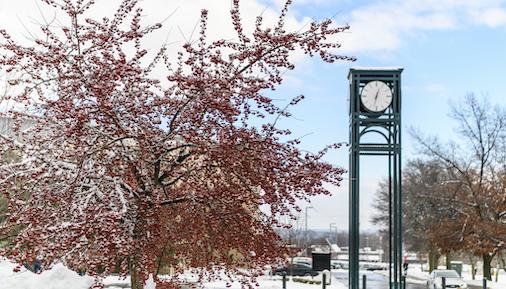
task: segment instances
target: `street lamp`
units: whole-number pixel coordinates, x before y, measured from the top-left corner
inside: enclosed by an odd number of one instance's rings
[[[307,243],[308,239],[308,209],[312,209],[315,207],[310,206],[306,206],[305,209],[305,240]]]

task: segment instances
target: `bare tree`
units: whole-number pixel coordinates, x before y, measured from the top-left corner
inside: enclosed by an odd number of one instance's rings
[[[403,205],[404,239],[407,249],[418,252],[428,253],[429,257],[429,266],[431,271],[436,268],[441,253],[448,253],[452,250],[448,247],[437,247],[432,244],[429,232],[433,232],[441,219],[455,215],[448,202],[451,198],[451,192],[445,191],[443,185],[446,180],[452,177],[453,172],[447,169],[441,161],[432,159],[426,160],[419,159],[410,161],[405,165],[403,180]],[[381,225],[385,230],[388,229],[389,213],[389,209],[388,182],[382,181],[377,194],[375,205],[376,213],[372,219],[373,223]]]
[[[455,179],[446,181],[446,187],[457,193],[453,196],[452,207],[459,215],[453,218],[447,218],[440,223],[440,230],[447,234],[433,240],[442,244],[456,239],[466,248],[483,257],[484,275],[487,279],[491,280],[490,267],[491,261],[497,252],[501,250],[504,242],[497,234],[497,230],[502,226],[502,222],[506,216],[504,209],[504,190],[499,186],[505,166],[504,141],[506,121],[504,109],[497,106],[491,106],[486,98],[479,99],[473,94],[467,94],[461,102],[452,104],[451,117],[457,122],[458,126],[456,131],[459,137],[459,141],[444,145],[436,138],[425,138],[418,132],[411,134],[420,145],[421,151],[424,155],[440,160],[448,168],[455,172]]]

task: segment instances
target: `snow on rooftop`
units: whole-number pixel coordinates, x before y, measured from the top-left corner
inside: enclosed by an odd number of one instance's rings
[[[354,66],[349,69],[351,70],[367,70],[384,71],[398,70],[402,70],[405,68],[398,66],[393,66],[375,67],[368,67]]]

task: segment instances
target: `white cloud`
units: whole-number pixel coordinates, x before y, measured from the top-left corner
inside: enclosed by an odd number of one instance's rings
[[[485,25],[489,27],[506,26],[506,12],[503,0],[387,0],[383,1],[372,1],[351,11],[343,11],[337,17],[339,22],[351,24],[351,30],[340,35],[338,39],[343,45],[342,53],[379,52],[385,53],[399,49],[408,41],[416,38],[422,33],[439,30],[459,29],[468,25]],[[144,0],[140,2],[144,10],[146,24],[163,20],[175,10],[178,10],[164,23],[165,29],[156,33],[149,42],[149,46],[156,47],[167,41],[174,44],[171,48],[176,51],[184,41],[189,38],[199,18],[200,10],[204,8],[209,9],[209,35],[213,38],[220,36],[224,38],[236,38],[230,22],[229,12],[232,0],[217,0],[213,1],[199,0]],[[17,38],[30,37],[29,32],[33,33],[38,30],[34,24],[34,19],[43,21],[35,2],[40,0],[18,0],[16,1],[0,1],[0,28],[8,28]],[[266,22],[274,23],[278,17],[278,11],[284,0],[242,0],[241,5],[242,15],[247,30],[251,30],[256,16],[262,13]],[[120,0],[97,1],[97,7],[92,11],[96,16],[111,15]],[[310,20],[306,17],[302,19],[289,16],[287,26],[293,30],[297,30]],[[296,4],[315,5],[322,3],[330,3],[329,0],[295,0]],[[53,16],[44,4],[39,4],[44,10],[45,17],[50,20]],[[353,3],[348,0],[339,0],[336,7],[343,3]],[[299,16],[304,11],[298,11]]]
[[[490,27],[506,26],[506,10],[500,8],[506,1],[490,0],[392,0],[388,1],[378,1],[368,5],[356,8],[341,20],[350,24],[351,30],[342,37],[343,50],[354,53],[363,52],[390,51],[398,49],[408,40],[416,37],[421,33],[439,30],[446,30],[459,29],[471,25],[486,25]]]
[[[230,10],[232,6],[232,0],[218,0],[214,1],[202,0],[141,0],[139,5],[143,8],[144,24],[151,24],[159,22],[171,15],[164,23],[164,28],[154,34],[148,44],[149,47],[158,47],[166,41],[170,43],[176,42],[173,46],[178,48],[193,34],[193,39],[198,38],[198,27],[194,29],[200,18],[201,9],[209,9],[208,35],[210,39],[223,38],[227,39],[236,38],[236,34],[232,28],[230,16]],[[39,0],[17,0],[15,1],[0,1],[0,29],[5,29],[17,39],[32,38],[30,34],[38,34],[39,29],[36,22],[43,23],[44,18],[49,20],[54,17],[54,10],[50,8]],[[260,3],[258,0],[249,0],[240,2],[243,22],[246,31],[253,31],[256,16],[263,14],[265,24],[275,24],[278,19],[279,11]],[[89,13],[92,16],[101,18],[105,16],[112,18],[116,8],[122,0],[100,0]],[[309,19],[297,20],[294,16],[289,16],[285,22],[288,30],[299,30]],[[59,22],[68,23],[61,13],[56,15]],[[39,10],[38,6],[42,9],[42,15]]]
[[[335,4],[348,3],[352,2],[354,0],[294,0],[293,3],[299,5],[310,5],[327,4],[331,3]],[[273,4],[278,7],[283,7],[286,2],[286,0],[263,0]]]
[[[506,25],[506,10],[501,8],[490,8],[472,13],[474,21],[479,24],[484,24],[488,26],[493,28]]]
[[[433,83],[426,86],[425,89],[429,94],[433,95],[437,95],[439,96],[444,95],[448,93],[448,89],[445,85],[437,83]]]
[[[343,50],[357,52],[364,51],[394,50],[400,47],[403,43],[405,37],[413,33],[420,31],[443,29],[451,29],[455,28],[457,24],[454,16],[440,11],[424,11],[408,4],[396,3],[392,2],[388,4],[383,3],[381,4],[357,9],[352,12],[349,21],[351,28],[350,32],[343,37]]]

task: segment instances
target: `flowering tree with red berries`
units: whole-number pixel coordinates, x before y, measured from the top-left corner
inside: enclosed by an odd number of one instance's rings
[[[311,23],[304,31],[286,32],[284,22],[290,0],[281,12],[277,26],[264,27],[261,16],[257,18],[255,31],[249,36],[243,31],[238,0],[233,1],[230,20],[237,33],[237,40],[208,41],[206,35],[207,12],[202,10],[199,39],[193,43],[185,43],[176,60],[168,59],[165,46],[149,61],[141,40],[162,25],[141,26],[141,11],[136,0],[124,0],[112,18],[86,19],[84,14],[94,1],[42,0],[47,4],[63,11],[70,19],[68,26],[58,27],[42,26],[43,37],[30,46],[19,45],[4,29],[0,31],[0,67],[18,77],[10,79],[11,91],[6,97],[19,106],[3,115],[13,119],[12,132],[0,135],[0,154],[16,152],[20,157],[16,162],[0,162],[0,191],[9,202],[9,213],[1,228],[2,235],[17,232],[10,247],[2,249],[1,254],[19,262],[30,262],[38,258],[46,269],[57,261],[96,276],[108,275],[117,267],[123,275],[131,274],[133,289],[141,288],[151,273],[158,283],[176,284],[180,281],[178,275],[185,268],[192,268],[202,279],[205,274],[235,276],[249,285],[255,271],[238,271],[237,267],[254,269],[279,260],[287,251],[274,230],[284,225],[277,221],[279,216],[289,216],[297,207],[296,202],[320,194],[330,194],[323,184],[339,185],[343,170],[322,161],[323,154],[338,145],[332,145],[315,154],[302,152],[298,147],[299,140],[289,138],[290,131],[275,127],[278,120],[290,116],[289,107],[297,104],[303,97],[295,97],[286,107],[279,107],[264,93],[282,84],[282,73],[295,67],[288,57],[297,51],[319,56],[326,62],[353,59],[331,53],[339,44],[328,40],[349,27],[332,28],[330,20]],[[162,280],[156,276],[162,263],[174,266],[176,273]],[[153,75],[163,67],[166,79],[161,80]]]

